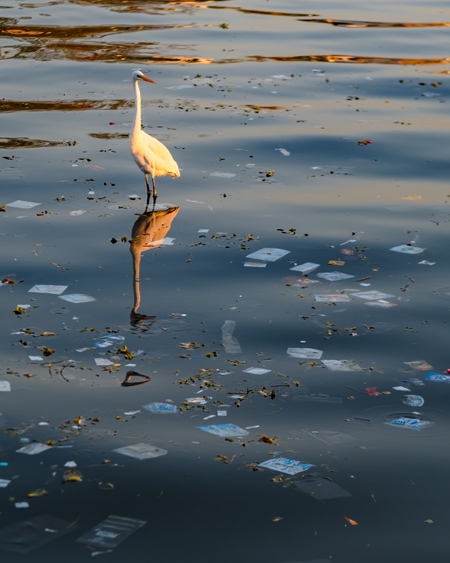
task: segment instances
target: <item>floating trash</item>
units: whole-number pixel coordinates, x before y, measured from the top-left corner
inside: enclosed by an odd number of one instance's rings
[[[67,285],[51,285],[37,284],[39,285],[35,285],[27,292],[34,293],[42,293],[42,294],[46,293],[50,294],[59,295],[65,291],[68,287]]]
[[[286,458],[277,458],[268,460],[259,464],[259,467],[262,467],[291,475],[295,475],[301,472],[307,471],[309,469],[314,466],[313,464],[303,463],[299,461]]]
[[[267,261],[269,262],[273,262],[285,256],[291,252],[283,249],[275,248],[264,248],[245,256],[248,258],[259,260]]]
[[[373,301],[368,301],[364,303],[364,305],[373,307],[386,308],[392,308],[397,306],[397,304],[384,300],[371,300]]]
[[[138,443],[132,445],[121,447],[113,450],[114,452],[141,460],[155,458],[163,456],[167,454],[167,450],[160,448],[154,446],[149,444],[143,443]]]
[[[334,371],[360,371],[363,369],[353,360],[321,360],[322,364],[324,364],[329,370]]]
[[[272,371],[273,370],[266,369],[264,368],[250,367],[244,370],[243,371],[243,372],[252,374],[257,375],[263,375]]]
[[[0,381],[0,392],[10,392],[11,390],[11,385],[9,381],[1,380]]]
[[[17,200],[13,202],[6,205],[9,207],[24,209],[30,209],[39,205],[43,205],[41,203],[31,202],[29,201]]]
[[[433,422],[417,415],[411,414],[395,414],[387,416],[384,423],[388,425],[419,431],[428,427],[434,423]]]
[[[17,450],[15,451],[18,453],[29,455],[36,455],[50,449],[52,449],[52,446],[49,446],[45,444],[36,442],[34,442],[24,446]]]
[[[403,403],[409,406],[414,407],[419,407],[423,406],[424,402],[424,398],[418,395],[414,395],[410,394],[412,395],[405,395],[405,396],[402,400]]]
[[[390,248],[391,251],[408,254],[418,254],[424,251],[425,250],[424,248],[416,247],[408,245],[401,245]]]
[[[200,426],[196,427],[200,429],[211,434],[226,438],[231,437],[241,437],[249,435],[248,431],[237,426],[233,424],[216,424],[218,425]]]
[[[299,271],[303,273],[304,275],[310,273],[319,267],[320,267],[320,264],[318,264],[310,262],[307,262],[300,265],[290,268],[290,270],[295,271]]]
[[[341,302],[350,302],[350,299],[348,295],[344,294],[315,294],[315,301],[320,302],[330,302],[334,303]]]
[[[58,298],[62,299],[69,302],[77,304],[82,303],[95,301],[97,300],[93,297],[88,295],[82,294],[70,294],[66,295],[60,295]]]
[[[319,273],[318,272],[317,277],[324,279],[328,281],[338,281],[346,279],[354,278],[355,276],[347,274],[340,272],[335,271],[333,272],[327,272]]]
[[[222,344],[224,348],[226,353],[231,354],[238,354],[242,353],[241,347],[237,339],[233,335],[237,323],[233,320],[226,320],[222,326]]]
[[[201,397],[191,397],[193,398],[188,398],[184,400],[189,404],[192,404],[203,405],[207,403],[207,401],[205,398]]]
[[[351,293],[352,296],[371,301],[372,300],[386,299],[396,297],[393,295],[374,290],[370,290],[372,291],[367,291],[361,292]]]
[[[133,533],[139,529],[147,523],[146,521],[123,517],[114,515],[110,515],[104,520],[87,533],[77,539],[76,541],[84,544],[106,550],[110,550],[116,547]]]
[[[297,358],[312,359],[321,359],[323,352],[322,350],[307,348],[288,348],[287,351],[288,356]]]
[[[267,263],[261,262],[245,262],[244,265],[246,267],[250,267],[265,268],[267,265]]]
[[[236,176],[236,174],[234,173],[218,172],[214,172],[209,175],[213,177],[226,178],[232,178]]]
[[[72,216],[78,216],[83,214],[86,213],[86,210],[72,210],[74,211],[70,211],[68,214]]]
[[[157,414],[174,414],[180,411],[177,406],[167,403],[158,402],[154,402],[143,406],[147,411]]]
[[[425,381],[434,381],[439,382],[450,383],[450,375],[438,374],[440,373],[432,372],[428,372],[424,378]]]
[[[280,153],[284,156],[290,156],[291,153],[287,150],[283,148],[278,148],[274,150],[281,152]]]
[[[97,366],[101,367],[105,367],[109,366],[114,365],[113,362],[106,358],[94,358],[94,360]]]

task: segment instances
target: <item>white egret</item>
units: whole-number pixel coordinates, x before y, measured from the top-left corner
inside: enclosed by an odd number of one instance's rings
[[[180,176],[178,165],[165,145],[155,138],[144,132],[141,127],[141,96],[138,81],[142,80],[156,85],[155,81],[147,77],[139,70],[135,70],[132,74],[135,92],[135,116],[132,131],[130,134],[130,146],[133,157],[140,170],[144,173],[147,190],[147,206],[148,204],[151,192],[148,180],[148,175],[152,176],[153,196],[153,203],[155,203],[157,196],[155,177],[167,175],[176,178]]]

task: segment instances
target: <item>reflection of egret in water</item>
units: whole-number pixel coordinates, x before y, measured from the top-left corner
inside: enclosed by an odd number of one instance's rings
[[[147,320],[151,325],[157,317],[144,315],[137,312],[140,305],[140,264],[142,252],[152,249],[157,248],[164,244],[164,239],[171,227],[172,222],[178,213],[180,207],[167,204],[161,204],[151,211],[147,211],[147,206],[143,214],[139,215],[132,229],[132,235],[130,249],[133,259],[134,304],[130,316],[130,322],[133,326],[137,326],[143,321]]]

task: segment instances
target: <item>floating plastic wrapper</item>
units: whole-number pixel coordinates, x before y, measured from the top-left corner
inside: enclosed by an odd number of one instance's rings
[[[303,463],[299,461],[286,458],[277,458],[268,460],[259,464],[259,466],[291,475],[306,471],[315,465],[311,464]]]
[[[225,352],[231,354],[238,354],[242,353],[241,347],[237,339],[233,335],[236,326],[236,322],[232,320],[226,320],[222,326],[222,344],[225,348]]]
[[[419,407],[423,406],[424,402],[424,400],[422,396],[409,394],[403,398],[402,402],[407,405],[413,407]]]
[[[291,252],[286,250],[275,248],[264,248],[246,256],[248,258],[266,261],[272,262],[277,260],[281,258],[290,253]]]
[[[434,381],[439,382],[450,383],[450,375],[438,374],[440,373],[432,372],[428,372],[424,378],[425,381]]]
[[[388,421],[385,421],[385,424],[419,431],[432,425],[433,422],[418,418],[412,418],[405,416],[399,416]]]
[[[143,406],[146,410],[153,413],[164,414],[173,414],[178,412],[178,407],[171,404],[158,402],[154,402]]]
[[[250,433],[248,431],[237,426],[233,424],[216,424],[218,425],[201,426],[197,426],[197,428],[209,433],[222,437],[235,437],[246,436]]]
[[[78,542],[106,550],[115,548],[128,537],[147,523],[145,521],[113,515],[111,515],[104,520],[84,535],[77,539]]]
[[[136,458],[140,460],[146,459],[150,459],[166,455],[168,453],[167,450],[153,446],[154,445],[143,443],[139,443],[127,446],[126,446],[112,450],[123,455]]]

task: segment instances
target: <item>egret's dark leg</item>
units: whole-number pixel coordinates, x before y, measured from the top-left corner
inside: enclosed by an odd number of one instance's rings
[[[147,196],[146,205],[144,213],[146,213],[147,212],[150,199],[150,192],[147,192]]]
[[[151,192],[148,180],[148,176],[149,175],[145,174],[145,179],[147,190],[147,192],[148,196],[149,196]]]
[[[153,205],[155,206],[156,201],[157,197],[157,193],[155,180],[153,176],[152,176],[153,194]]]

